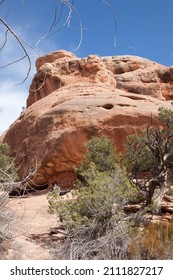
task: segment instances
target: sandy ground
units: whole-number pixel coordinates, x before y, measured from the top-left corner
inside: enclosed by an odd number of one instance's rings
[[[47,248],[35,240],[34,241],[31,237],[33,234],[37,236],[43,235],[47,235],[51,228],[57,227],[58,225],[56,216],[52,215],[47,212],[48,207],[47,194],[41,195],[36,195],[23,198],[16,197],[11,199],[7,206],[11,214],[9,225],[9,229],[11,233],[12,237],[12,241],[10,249],[8,254],[5,258],[10,259],[26,260],[28,259],[32,260],[51,259],[49,248]]]

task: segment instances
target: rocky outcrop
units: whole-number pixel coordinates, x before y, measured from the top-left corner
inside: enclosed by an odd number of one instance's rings
[[[117,88],[129,92],[146,95],[154,97],[161,99],[172,100],[173,98],[173,67],[167,67],[151,61],[140,57],[130,56],[117,56],[113,57],[107,57],[102,59],[108,69],[113,73],[115,78],[117,82]]]
[[[70,53],[62,51],[58,51],[60,52],[55,52],[44,57],[40,58],[36,61],[37,71],[30,88],[30,92],[29,96],[27,100],[27,108],[35,102],[43,98],[53,92],[53,91],[70,84],[75,84],[81,82],[88,82],[100,84],[106,86],[112,90],[116,87],[116,81],[113,76],[112,72],[107,69],[106,66],[98,56],[91,55],[86,58],[79,59]]]
[[[140,57],[130,56],[99,57],[95,55],[91,55],[86,58],[78,58],[74,55],[66,51],[58,51],[37,59],[36,64],[37,71],[30,88],[30,93],[27,102],[27,107],[48,95],[52,92],[64,86],[78,82],[85,82],[98,83],[108,87],[112,90],[116,87],[117,88],[128,92],[147,95],[161,99],[172,100],[173,98],[173,67],[167,67]]]
[[[120,90],[111,91],[100,85],[96,85],[84,83],[80,84],[66,86],[56,91],[30,106],[20,118],[14,123],[6,134],[4,141],[10,145],[19,168],[20,176],[25,177],[36,171],[35,184],[44,184],[52,180],[56,182],[56,176],[64,176],[67,186],[71,179],[74,164],[79,165],[86,150],[86,142],[94,135],[107,134],[113,138],[118,148],[121,149],[123,141],[127,135],[140,129],[150,122],[151,111],[155,117],[159,107],[164,106],[171,108],[171,102],[161,101],[153,98],[125,92]]]
[[[37,60],[37,72],[31,85],[30,92],[27,102],[27,108],[5,134],[4,139],[11,147],[12,154],[16,159],[16,163],[19,168],[20,179],[30,178],[32,186],[37,185],[51,184],[56,181],[63,187],[71,187],[75,179],[73,169],[74,165],[79,165],[82,161],[86,146],[87,141],[94,135],[99,135],[106,134],[112,137],[118,149],[122,149],[124,141],[127,135],[143,128],[148,124],[152,113],[153,119],[153,123],[158,124],[157,113],[159,107],[164,106],[168,108],[172,108],[170,99],[172,98],[170,89],[172,85],[172,68],[163,66],[142,58],[126,56],[118,57],[106,57],[90,56],[87,58],[79,59],[67,52],[60,51],[46,56]]]

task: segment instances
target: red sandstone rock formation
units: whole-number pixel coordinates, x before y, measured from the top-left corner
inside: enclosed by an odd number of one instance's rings
[[[80,82],[89,82],[103,84],[108,86],[112,90],[116,87],[127,92],[138,93],[138,94],[147,95],[161,99],[172,100],[173,98],[173,67],[167,67],[140,57],[130,56],[99,57],[95,55],[91,55],[86,58],[78,58],[74,55],[66,51],[58,51],[39,58],[36,62],[37,71],[30,88],[30,93],[27,102],[27,107],[48,95],[52,92],[66,85],[73,84]]]
[[[36,61],[37,72],[34,78],[30,87],[30,93],[27,102],[27,108],[35,102],[43,98],[53,92],[53,91],[70,84],[75,84],[81,82],[88,82],[100,84],[107,86],[112,90],[116,87],[116,81],[114,78],[113,73],[106,68],[106,66],[98,56],[91,55],[86,58],[79,59],[70,53],[62,51],[58,51],[41,58]]]
[[[87,58],[79,59],[69,52],[60,51],[38,59],[36,63],[37,67],[37,71],[30,88],[30,93],[27,102],[27,109],[16,121],[5,134],[4,141],[8,143],[11,147],[12,154],[16,159],[16,163],[19,167],[19,172],[21,179],[35,172],[35,177],[31,183],[40,185],[50,183],[56,181],[61,185],[65,187],[71,186],[75,179],[72,166],[81,164],[87,141],[94,135],[106,134],[112,137],[119,150],[122,148],[122,144],[126,136],[146,126],[149,122],[152,113],[155,123],[157,123],[157,112],[159,107],[164,106],[171,109],[171,105],[173,81],[173,68],[166,67],[142,58],[129,56],[107,57],[90,56]]]
[[[108,69],[112,71],[117,82],[117,88],[124,90],[128,92],[136,93],[144,95],[147,95],[161,99],[172,100],[173,98],[173,67],[167,67],[151,61],[140,57],[128,56],[119,56],[111,58],[107,56],[103,61]]]

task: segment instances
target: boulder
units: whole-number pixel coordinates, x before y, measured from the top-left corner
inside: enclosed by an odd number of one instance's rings
[[[30,87],[30,91],[27,102],[27,108],[13,124],[5,134],[3,141],[8,143],[11,147],[11,155],[15,157],[16,163],[19,169],[19,175],[21,180],[27,179],[32,186],[52,185],[53,182],[57,181],[60,187],[71,188],[76,178],[72,168],[81,164],[86,148],[87,141],[93,136],[105,134],[111,137],[119,150],[123,150],[123,143],[127,135],[138,131],[144,128],[150,122],[151,112],[153,117],[153,124],[159,124],[157,116],[158,108],[163,106],[171,109],[171,93],[168,88],[172,86],[172,68],[163,66],[142,58],[126,56],[110,57],[100,57],[93,55],[86,58],[80,59],[69,53],[61,51],[50,54],[37,60],[37,72]],[[164,90],[160,90],[161,83]],[[145,78],[143,73],[148,73]],[[167,85],[167,93],[163,94],[166,90]]]

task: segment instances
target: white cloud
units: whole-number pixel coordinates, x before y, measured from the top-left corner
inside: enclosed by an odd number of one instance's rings
[[[26,105],[26,99],[28,95],[28,89],[35,71],[35,64],[36,54],[30,49],[30,55],[32,63],[32,70],[31,68],[30,76],[27,81],[23,84],[21,84],[25,78],[27,74],[28,70],[28,63],[26,59],[22,60],[17,63],[15,63],[10,66],[0,69],[0,134],[10,126],[19,116],[22,110],[22,107]],[[19,46],[13,38],[9,35],[7,43],[2,51],[0,51],[0,66],[6,65],[8,63],[14,61],[19,58],[23,55]],[[4,38],[1,32],[0,39],[0,45],[2,46]],[[25,34],[22,35],[25,37]]]
[[[26,99],[28,95],[28,89],[35,72],[35,60],[41,53],[41,51],[37,49],[35,51],[26,45],[25,45],[28,52],[30,56],[32,64],[32,68],[29,77],[25,83],[21,85],[14,85],[21,83],[26,77],[28,70],[29,63],[26,58],[16,63],[4,68],[0,69],[0,135],[18,118],[22,110],[22,107],[26,105]],[[7,42],[4,48],[0,52],[0,67],[18,59],[24,55],[22,50],[16,40],[9,34]],[[48,37],[48,38],[42,41],[39,45],[46,53],[57,49],[61,49],[60,45],[57,44],[52,38]],[[27,41],[31,36],[29,36],[30,31],[31,23],[25,23],[25,26],[13,26],[13,28],[18,35],[23,39]],[[0,48],[4,42],[4,29],[1,25],[0,32]],[[32,35],[32,43],[37,36],[38,38],[38,30],[35,30]]]
[[[22,108],[26,103],[27,91],[24,86],[16,86],[11,82],[13,81],[6,80],[6,81],[0,83],[0,135],[18,118],[22,110]]]

